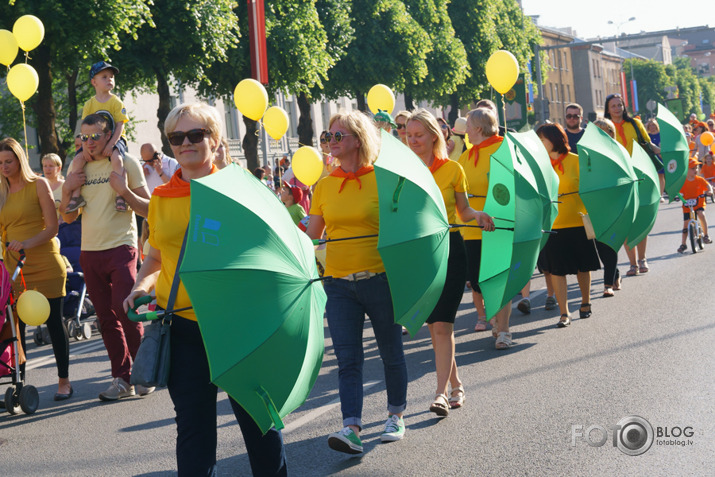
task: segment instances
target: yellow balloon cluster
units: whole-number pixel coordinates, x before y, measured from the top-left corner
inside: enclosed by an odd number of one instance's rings
[[[5,30],[0,30],[0,63],[9,67],[15,59],[19,48],[27,52],[31,51],[43,41],[45,32],[44,26],[40,19],[32,15],[24,15],[15,21],[12,32]],[[29,99],[36,92],[39,82],[37,73],[33,67],[25,63],[11,67],[6,78],[9,91],[23,103]]]
[[[517,61],[513,54],[505,50],[498,50],[491,55],[486,65],[486,75],[489,82],[495,90],[501,94],[507,93],[514,85],[518,78],[519,70],[519,66]]]
[[[25,15],[17,19],[13,27],[13,33],[17,40],[18,46],[23,50],[28,52],[36,48],[42,42],[45,33],[44,26],[40,19],[32,15]]]
[[[22,102],[26,101],[34,94],[38,87],[39,83],[39,78],[37,73],[33,67],[27,64],[17,64],[11,68],[7,76],[7,84],[11,93]]]
[[[376,114],[381,110],[391,114],[395,106],[395,97],[391,89],[387,86],[383,84],[377,84],[370,89],[367,95],[367,100],[368,106],[373,113]]]
[[[0,64],[10,67],[9,66],[16,58],[18,51],[18,44],[16,39],[12,32],[0,28]]]
[[[285,110],[275,105],[267,110],[268,102],[268,95],[263,85],[254,79],[247,78],[239,82],[234,91],[234,102],[238,110],[245,116],[255,121],[259,121],[263,117],[263,124],[267,132],[273,139],[278,140],[287,132],[289,125],[289,120],[288,115]]]
[[[311,186],[319,180],[323,170],[323,161],[320,153],[315,147],[303,146],[298,149],[293,156],[292,168],[296,178],[307,186]]]
[[[29,326],[38,326],[46,322],[50,313],[50,306],[46,296],[35,290],[27,290],[19,296],[17,303],[17,312],[20,319]]]

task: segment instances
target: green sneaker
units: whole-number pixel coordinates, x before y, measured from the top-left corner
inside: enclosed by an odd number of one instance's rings
[[[385,425],[385,429],[380,438],[382,442],[392,442],[400,440],[404,437],[405,429],[404,422],[402,418],[395,415],[390,415]]]
[[[329,447],[337,451],[349,454],[358,454],[363,453],[363,447],[360,439],[351,428],[346,426],[340,431],[330,434],[328,440]]]

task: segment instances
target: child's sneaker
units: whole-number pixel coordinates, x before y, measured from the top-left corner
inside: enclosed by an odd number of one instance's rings
[[[707,235],[705,236],[704,236],[703,240],[705,244],[712,244],[712,241],[708,235]]]
[[[687,246],[685,244],[681,244],[681,245],[677,250],[678,253],[683,254],[684,254],[687,249]]]
[[[363,447],[360,439],[351,428],[346,426],[340,431],[330,434],[328,440],[329,447],[337,451],[352,454],[356,454],[363,453]]]
[[[404,422],[402,418],[396,415],[391,415],[386,422],[385,429],[380,438],[382,442],[391,442],[400,440],[404,437],[405,429]]]
[[[65,213],[70,213],[75,211],[82,207],[86,206],[86,201],[81,195],[76,197],[71,197],[71,198],[65,210]]]

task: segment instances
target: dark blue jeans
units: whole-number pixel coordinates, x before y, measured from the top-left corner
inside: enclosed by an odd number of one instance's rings
[[[395,323],[389,286],[384,273],[371,278],[355,282],[341,279],[335,279],[325,282],[325,290],[328,297],[326,308],[328,324],[339,368],[339,391],[344,426],[355,425],[362,429],[363,381],[363,369],[364,357],[362,337],[366,313],[371,321],[384,369],[389,413],[402,413],[406,407],[407,383],[407,370],[403,350],[401,325]]]
[[[168,389],[175,408],[178,433],[176,447],[178,475],[192,477],[216,475],[217,419],[217,387],[211,383],[208,363],[202,339],[197,322],[174,316],[171,328],[171,369],[168,385]],[[252,471],[254,476],[287,476],[285,451],[280,431],[272,428],[264,435],[246,411],[232,399],[228,398],[242,432]]]

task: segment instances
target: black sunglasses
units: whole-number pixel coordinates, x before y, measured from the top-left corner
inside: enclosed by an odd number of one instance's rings
[[[581,115],[579,114],[566,114],[566,119],[577,119],[581,117]]]
[[[85,134],[80,134],[79,136],[82,142],[86,142],[90,139],[95,142],[99,140],[103,135],[102,133],[94,133],[89,135]]]
[[[211,132],[207,130],[202,128],[200,129],[193,129],[187,132],[181,131],[175,131],[168,134],[167,137],[171,145],[175,146],[179,146],[183,144],[185,138],[188,138],[190,143],[195,144],[199,143],[203,140],[206,135]]]
[[[319,140],[321,144],[328,143],[329,143],[329,141],[326,136],[323,137],[319,139],[321,140]]]
[[[403,124],[397,123],[397,127],[396,127],[398,130],[406,128],[406,124]]]
[[[327,133],[325,136],[325,142],[329,142],[334,138],[336,142],[341,142],[344,136],[353,136],[353,134],[341,133],[343,132],[338,131],[334,133]]]

